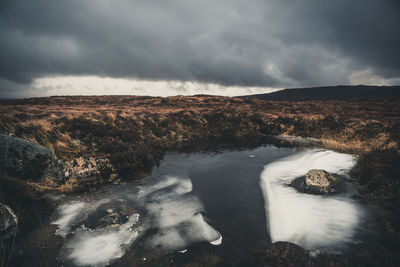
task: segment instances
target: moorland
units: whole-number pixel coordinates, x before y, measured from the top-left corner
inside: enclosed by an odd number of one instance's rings
[[[358,161],[351,174],[360,191],[360,196],[366,204],[376,208],[376,232],[370,238],[370,245],[357,247],[349,256],[324,255],[312,260],[303,249],[286,244],[276,244],[263,254],[254,258],[255,263],[269,262],[277,266],[294,265],[300,262],[305,265],[379,265],[383,262],[393,266],[399,263],[400,231],[400,173],[398,167],[400,163],[400,106],[398,98],[354,99],[337,99],[311,100],[307,99],[269,100],[264,97],[229,97],[199,95],[195,96],[153,97],[131,96],[60,96],[0,101],[0,134],[21,138],[50,149],[57,167],[63,169],[57,177],[47,174],[49,158],[41,157],[30,158],[23,155],[17,155],[22,167],[17,169],[3,166],[0,176],[0,201],[6,203],[17,213],[19,220],[17,239],[22,239],[30,231],[41,224],[54,207],[43,195],[50,192],[73,194],[96,189],[111,183],[140,179],[148,175],[168,151],[190,151],[203,149],[215,144],[251,146],[267,142],[272,136],[296,136],[317,138],[324,148],[358,155]],[[87,165],[92,161],[91,170]]]

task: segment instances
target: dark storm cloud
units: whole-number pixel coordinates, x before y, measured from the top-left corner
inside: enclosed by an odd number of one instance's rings
[[[398,0],[347,0],[325,1],[318,0],[222,1],[209,0],[195,1],[182,0],[158,1],[99,1],[77,0],[61,1],[47,0],[35,1],[3,0],[0,4],[0,79],[20,83],[28,83],[34,78],[52,75],[92,75],[169,80],[189,80],[218,83],[225,85],[272,86],[279,87],[321,85],[347,83],[350,72],[372,68],[375,74],[388,78],[400,76],[400,5]]]

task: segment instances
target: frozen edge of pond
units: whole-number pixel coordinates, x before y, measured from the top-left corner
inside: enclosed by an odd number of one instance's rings
[[[261,174],[260,185],[264,196],[265,204],[267,225],[272,243],[280,241],[290,242],[301,246],[306,249],[316,249],[328,251],[350,242],[356,231],[363,214],[362,208],[348,197],[343,195],[329,196],[321,196],[299,193],[293,188],[286,186],[294,179],[304,175],[309,169],[323,169],[329,172],[347,176],[351,168],[355,165],[356,157],[352,155],[344,154],[328,150],[312,149],[282,159],[265,166]]]

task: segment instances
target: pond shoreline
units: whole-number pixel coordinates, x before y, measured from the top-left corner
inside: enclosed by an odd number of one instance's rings
[[[266,262],[273,261],[283,256],[278,255],[288,254],[282,259],[280,261],[290,260],[294,254],[299,255],[295,257],[303,258],[307,259],[305,263],[309,261],[318,262],[322,260],[325,262],[334,262],[342,264],[349,264],[355,259],[359,260],[359,258],[351,259],[355,255],[360,255],[360,247],[365,249],[365,245],[359,245],[351,246],[348,250],[350,254],[345,254],[341,256],[321,253],[314,254],[300,248],[295,248],[295,245],[288,243],[284,245],[285,243],[280,242],[272,245],[267,251],[266,254],[262,253],[258,254],[257,259],[260,260],[259,264],[262,265],[262,262]],[[288,145],[288,143],[280,143],[284,146]],[[289,144],[290,147],[294,144]],[[224,147],[226,148],[230,146],[229,145]],[[100,188],[96,190],[103,190]],[[380,252],[384,255],[386,253]],[[371,244],[374,244],[374,240]],[[366,199],[363,195],[362,197]],[[273,256],[271,256],[271,252]],[[253,261],[254,259],[250,260]],[[220,147],[221,148],[225,146]]]

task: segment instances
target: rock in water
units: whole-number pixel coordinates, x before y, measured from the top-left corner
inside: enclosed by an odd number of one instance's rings
[[[324,170],[312,169],[306,173],[305,177],[301,177],[293,180],[289,186],[296,188],[300,192],[312,194],[319,194],[326,195],[336,193],[338,188],[339,180],[338,178]]]
[[[17,217],[10,207],[0,202],[0,250],[2,247],[4,242],[11,237],[14,233],[16,229],[17,221]]]
[[[2,203],[0,203],[0,232],[2,232],[6,230],[15,226],[16,226],[17,222],[17,218],[14,212],[6,205]]]

